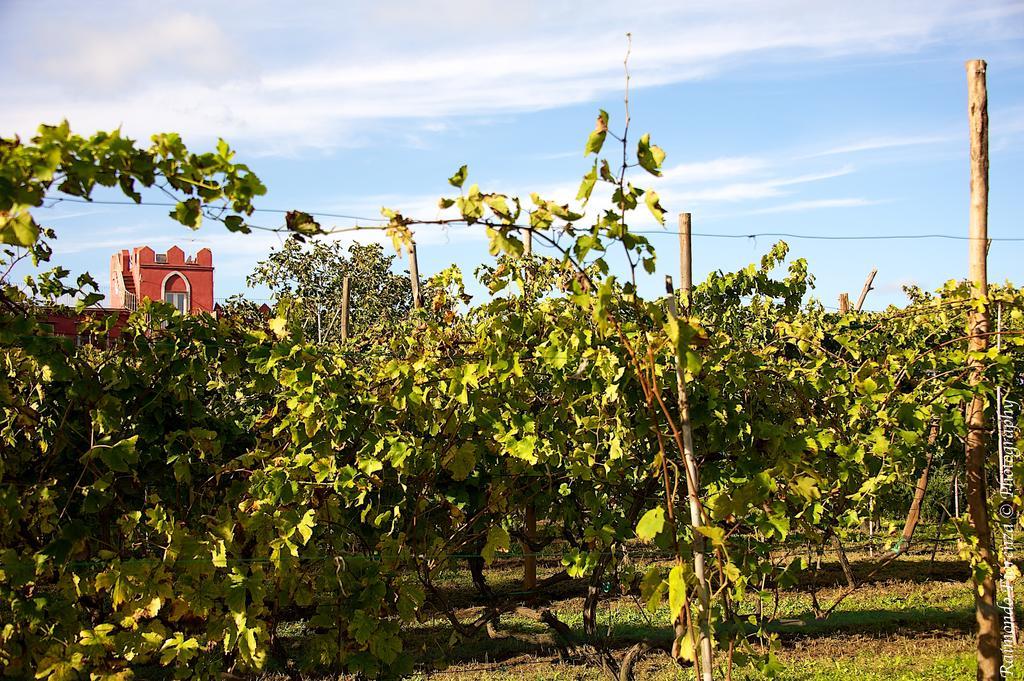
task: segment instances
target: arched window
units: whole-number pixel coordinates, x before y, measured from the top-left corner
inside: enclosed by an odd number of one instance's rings
[[[170,303],[183,314],[189,314],[191,306],[191,296],[190,285],[187,279],[178,272],[171,272],[164,279],[162,283],[162,299],[166,302]]]

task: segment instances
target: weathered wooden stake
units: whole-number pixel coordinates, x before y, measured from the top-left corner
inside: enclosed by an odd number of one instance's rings
[[[414,241],[409,243],[410,269],[410,276],[413,300],[413,305],[416,310],[422,308],[422,301],[420,295],[420,286],[416,245]]]
[[[524,556],[524,567],[523,586],[525,590],[531,590],[537,587],[537,561],[536,556],[533,550],[525,541],[523,544]],[[534,540],[536,536],[536,511],[535,504],[531,502],[527,506],[525,510],[525,532],[529,540]]]
[[[343,278],[342,295],[341,320],[341,333],[342,341],[347,341],[349,336],[348,332],[349,312],[349,307],[350,293],[349,286],[350,280],[348,275]]]
[[[525,590],[531,590],[537,587],[537,560],[533,549],[525,542],[523,546],[524,554],[524,565],[523,586]],[[525,532],[528,539],[532,541],[536,538],[536,505],[532,502],[527,505],[525,512]],[[527,229],[524,241],[524,255],[528,257],[532,256],[532,232]]]
[[[842,314],[847,314],[850,310],[850,305],[849,294],[844,292],[839,294],[839,312]]]
[[[877,267],[869,273],[858,299],[855,310],[859,313],[861,311],[867,295],[870,290],[872,290],[872,284],[874,279],[877,274]]]
[[[960,510],[959,479],[959,473],[958,471],[954,473],[953,484],[954,506],[954,517],[958,519],[960,518]]]
[[[691,525],[694,529],[693,536],[694,572],[698,582],[698,649],[700,653],[700,671],[703,681],[713,681],[713,655],[710,634],[710,597],[706,576],[704,536],[696,529],[703,526],[699,496],[700,484],[699,471],[695,457],[684,366],[685,354],[676,351],[677,398],[683,445],[683,453]],[[671,276],[666,276],[669,314],[674,318],[678,318],[675,293]],[[678,619],[676,625],[676,644],[672,647],[675,654],[682,628]],[[685,256],[680,260],[685,272],[690,271],[689,258]],[[680,616],[680,621],[685,617],[685,613]]]
[[[933,419],[928,438],[928,451],[926,457],[926,462],[915,486],[915,490],[897,550],[898,553],[906,553],[909,549],[915,530],[920,518],[921,509],[926,491],[933,459],[933,454],[939,431],[939,424],[937,419]]]
[[[522,588],[526,591],[537,588],[537,555],[527,542],[522,542],[522,549],[523,556],[522,565]],[[527,540],[531,542],[537,539],[537,506],[531,501],[526,507],[523,524]],[[528,258],[534,253],[534,232],[527,229],[523,237],[522,254]]]
[[[691,213],[685,212],[679,214],[680,267],[680,279],[682,291],[685,295],[684,302],[685,307],[684,312],[689,313],[691,292],[693,284],[692,279],[692,268]]]
[[[965,446],[965,469],[966,497],[970,521],[978,540],[978,554],[991,568],[974,590],[977,626],[977,680],[994,681],[1001,678],[1001,619],[996,600],[996,580],[999,570],[993,551],[986,485],[987,433],[985,414],[985,397],[976,392],[966,411],[967,431]],[[986,63],[981,59],[966,62],[968,89],[970,152],[969,274],[972,300],[987,301],[987,220],[989,177]],[[984,361],[978,357],[987,350],[989,323],[987,307],[980,305],[972,308],[968,321],[970,332],[968,365],[971,371],[969,381],[973,389],[983,381]]]
[[[677,381],[677,394],[684,448],[684,458],[691,523],[695,528],[703,525],[699,498],[700,490],[700,477],[695,457],[685,377],[682,362],[686,360],[677,353],[676,361]],[[713,681],[713,657],[710,624],[710,594],[706,577],[705,556],[705,543],[703,535],[694,531],[694,571],[698,580],[699,626],[698,648],[701,656],[701,675],[705,681]],[[685,302],[685,312],[688,317],[691,309],[693,283],[692,262],[692,222],[690,213],[684,212],[679,215],[680,249],[680,273]],[[669,290],[670,313],[676,317],[675,299],[670,277],[666,282]]]

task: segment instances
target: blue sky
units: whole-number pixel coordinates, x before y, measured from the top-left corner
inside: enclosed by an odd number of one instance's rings
[[[12,30],[0,46],[4,103],[0,110],[0,135],[29,135],[37,124],[66,118],[81,133],[120,126],[137,139],[158,131],[179,130],[196,149],[226,138],[270,188],[260,206],[375,216],[384,204],[423,218],[437,217],[436,197],[449,193],[445,179],[463,162],[482,189],[570,200],[588,164],[581,152],[598,107],[610,111],[613,129],[621,125],[625,32],[633,35],[631,97],[632,133],[648,132],[667,152],[665,177],[653,182],[670,214],[690,210],[697,233],[732,234],[779,231],[818,235],[967,234],[968,186],[964,60],[987,58],[991,125],[990,237],[1024,237],[1024,1],[788,1],[583,3],[544,1],[285,3],[258,2],[44,3],[14,0],[0,3],[0,20]],[[55,261],[104,281],[110,252],[135,245],[213,248],[218,299],[245,290],[245,275],[279,240],[275,234],[234,235],[214,224],[192,232],[170,221],[164,208],[63,204],[36,212],[38,219],[58,229]],[[788,238],[794,257],[806,257],[816,278],[816,296],[832,307],[842,290],[856,297],[868,270],[880,270],[867,307],[901,303],[904,283],[932,288],[966,273],[965,241],[817,241]],[[420,271],[428,275],[454,262],[468,275],[489,256],[482,235],[464,228],[419,231]],[[695,275],[737,268],[758,259],[774,240],[696,237],[694,244]],[[990,281],[1020,280],[1024,242],[995,242],[990,253]],[[657,294],[664,274],[677,272],[676,236],[651,236],[660,249],[659,273],[641,282],[646,293]],[[276,227],[282,217],[261,212],[257,222]],[[325,225],[347,226],[352,221],[324,219]],[[655,228],[646,216],[636,227]]]

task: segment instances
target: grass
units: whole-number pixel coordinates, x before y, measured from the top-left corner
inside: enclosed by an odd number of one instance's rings
[[[814,620],[809,592],[797,589],[782,593],[778,608],[782,679],[960,679],[973,677],[973,601],[967,581],[968,567],[951,556],[940,556],[933,569],[927,556],[908,556],[848,597],[830,617],[822,621]],[[419,676],[440,681],[473,678],[504,679],[601,679],[600,670],[561,663],[552,650],[532,649],[517,641],[485,641],[461,645],[450,657],[454,665],[445,670]],[[667,608],[648,615],[630,598],[613,598],[602,603],[598,618],[602,633],[623,648],[640,639],[671,640]],[[663,655],[651,655],[637,667],[637,679],[692,679],[692,671],[681,669]],[[818,582],[825,585],[817,594],[821,603],[828,604],[843,591],[844,582],[838,565],[823,563]],[[582,631],[581,597],[570,593],[548,605],[562,620],[578,631]],[[501,631],[537,634],[545,632],[543,625],[515,616],[502,618]],[[496,591],[516,589],[518,571],[513,568],[490,575]],[[734,679],[759,679],[767,677],[749,669],[735,669]],[[855,568],[867,564],[867,556],[854,555]]]
[[[967,565],[952,555],[940,553],[933,564],[928,550],[924,555],[910,555],[894,563],[849,595],[827,619],[815,620],[806,583],[780,595],[778,606],[779,661],[784,666],[776,677],[785,681],[854,679],[858,681],[970,679],[974,677],[973,604]],[[506,638],[456,641],[449,623],[438,615],[427,618],[404,636],[405,652],[418,661],[417,679],[437,681],[540,679],[579,681],[604,678],[598,668],[561,661],[553,643],[540,641],[550,633],[544,624],[511,613],[502,617],[497,630]],[[630,597],[618,596],[601,601],[598,624],[610,647],[623,652],[639,640],[672,641],[667,606],[648,614]],[[550,598],[541,603],[577,632],[582,632],[582,590],[568,582],[558,587]],[[636,679],[659,681],[694,678],[691,668],[680,668],[663,653],[651,653],[637,664]],[[488,582],[497,593],[514,593],[520,589],[521,566],[515,561],[498,562],[488,570]],[[846,588],[839,565],[823,561],[817,580],[819,602],[827,606]],[[476,604],[475,592],[465,571],[456,571],[445,584],[449,600],[461,608]],[[851,554],[855,572],[863,576],[875,562],[865,554]],[[769,678],[756,669],[736,667],[732,678],[756,681]],[[292,623],[279,632],[299,646],[304,633],[302,623]],[[561,568],[555,560],[541,564],[541,572],[549,574]],[[1011,679],[1024,679],[1024,662],[1019,662]],[[724,655],[715,666],[724,670]]]

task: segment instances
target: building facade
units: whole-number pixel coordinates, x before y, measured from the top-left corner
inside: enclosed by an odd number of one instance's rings
[[[107,306],[95,306],[78,313],[69,308],[48,308],[40,311],[41,322],[53,335],[74,337],[77,343],[93,343],[93,338],[82,335],[80,327],[83,322],[92,319],[106,320],[116,316],[105,339],[118,338],[129,314],[147,299],[168,302],[184,314],[215,314],[212,252],[205,247],[192,256],[187,256],[178,246],[173,246],[164,253],[157,253],[148,245],[112,254],[110,261],[110,286]]]
[[[157,253],[147,245],[129,250],[125,249],[111,256],[110,267],[110,291],[109,302],[111,308],[134,310],[143,299],[157,300],[170,303],[184,314],[214,313],[214,268],[212,262],[212,252],[207,248],[200,249],[194,256],[186,257],[184,251],[175,245],[163,253]]]

